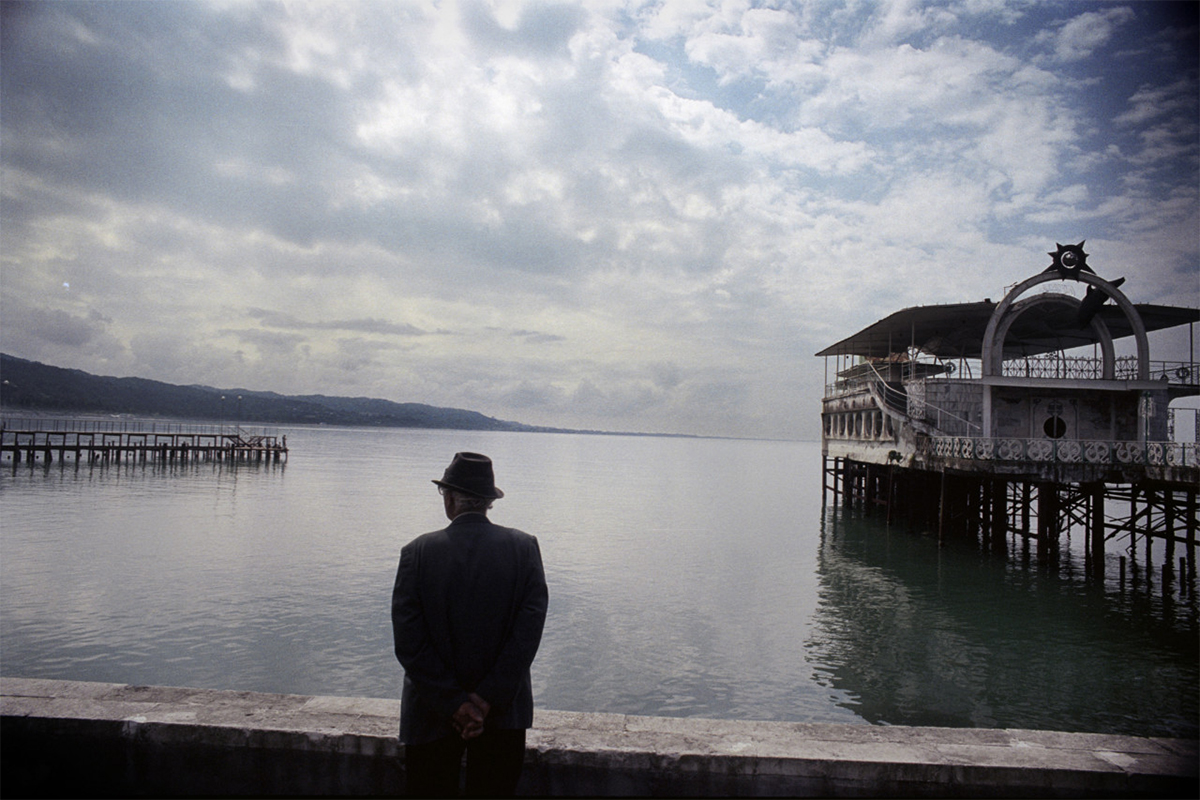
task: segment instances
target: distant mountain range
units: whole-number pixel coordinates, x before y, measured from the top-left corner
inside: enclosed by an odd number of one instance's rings
[[[240,389],[218,389],[199,385],[181,386],[145,379],[96,376],[79,370],[60,368],[0,353],[0,408],[7,410],[120,414],[218,420],[242,423],[295,424],[318,424],[501,431],[565,431],[499,420],[473,411],[361,397],[352,398],[317,395],[291,396]]]

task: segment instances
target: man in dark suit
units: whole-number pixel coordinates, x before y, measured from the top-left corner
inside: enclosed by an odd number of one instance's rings
[[[476,453],[457,453],[438,484],[450,526],[418,537],[402,549],[392,600],[392,621],[396,656],[405,670],[399,739],[404,746],[409,794],[424,796],[457,795],[463,752],[467,754],[466,789],[469,796],[513,795],[523,764],[526,731],[533,723],[533,704],[530,667],[539,646],[549,599],[537,538],[521,531],[492,524],[486,514],[493,501],[504,496],[495,485],[491,459]]]

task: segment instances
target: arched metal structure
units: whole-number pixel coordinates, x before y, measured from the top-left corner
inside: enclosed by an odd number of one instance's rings
[[[1052,281],[1067,279],[1057,272],[1043,272],[1026,280],[1014,287],[996,307],[991,316],[983,338],[982,368],[984,376],[1000,374],[1005,336],[997,334],[1003,321],[1008,317],[1013,305],[1019,297],[1034,287]],[[1125,295],[1111,283],[1091,273],[1082,272],[1074,279],[1094,287],[1116,303],[1128,321],[1136,341],[1138,364],[1138,380],[1149,380],[1149,345],[1145,326],[1138,311]],[[1010,327],[1015,317],[1007,322]]]
[[[1057,293],[1049,293],[1022,301],[1017,299],[1035,287],[1048,282],[1072,279],[1093,287],[1114,301],[1123,314],[1135,338],[1137,353],[1137,381],[1147,381],[1150,377],[1149,343],[1146,329],[1138,310],[1125,294],[1110,282],[1090,272],[1079,272],[1070,279],[1057,271],[1047,271],[1034,276],[1020,283],[1008,292],[992,313],[983,336],[981,365],[983,386],[982,427],[985,437],[994,434],[992,407],[992,387],[995,378],[1003,375],[1003,358],[1006,337],[1014,322],[1023,314],[1040,305],[1051,302],[1062,304],[1069,301],[1077,310],[1081,302],[1070,296]],[[1101,344],[1103,356],[1103,380],[1113,380],[1115,356],[1112,345],[1112,338],[1102,318],[1096,315],[1089,323]]]

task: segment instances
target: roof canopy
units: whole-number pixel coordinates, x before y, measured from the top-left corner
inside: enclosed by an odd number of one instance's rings
[[[990,301],[969,303],[912,307],[894,313],[851,336],[819,352],[817,356],[854,355],[869,358],[884,358],[913,346],[926,353],[941,358],[981,358],[985,330],[997,304]],[[1029,356],[1099,343],[1099,339],[1091,326],[1080,328],[1076,320],[1077,308],[1074,303],[1064,303],[1045,307],[1043,313],[1023,313],[1013,324],[1005,340],[1003,358],[1008,359]],[[1200,310],[1173,306],[1138,304],[1137,308],[1147,332],[1200,321]],[[1113,340],[1133,335],[1132,327],[1118,306],[1106,304],[1096,313],[1107,325]]]

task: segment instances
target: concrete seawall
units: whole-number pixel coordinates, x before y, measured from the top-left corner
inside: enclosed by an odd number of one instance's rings
[[[526,770],[520,789],[523,794],[565,796],[758,796],[892,797],[1197,797],[1198,741],[1036,731],[927,728],[705,720],[539,711],[528,739]],[[403,758],[396,741],[400,703],[396,700],[305,696],[0,677],[0,792],[3,796],[330,795],[397,795],[403,790]]]

